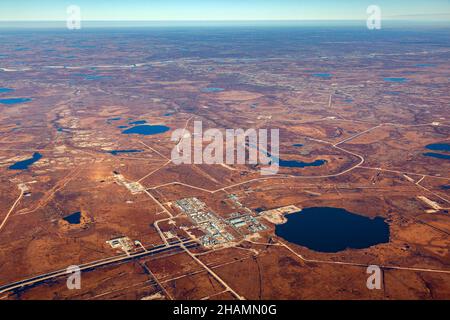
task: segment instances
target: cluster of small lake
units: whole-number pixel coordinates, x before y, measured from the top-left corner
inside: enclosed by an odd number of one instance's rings
[[[148,124],[147,120],[135,120],[129,119],[128,124],[126,125],[120,125],[116,127],[120,129],[124,129],[121,134],[129,134],[148,135],[152,135],[161,134],[166,132],[170,130],[170,127],[163,125],[152,125]],[[120,117],[111,118],[107,119],[107,123],[110,124],[115,121],[119,121],[123,119]]]
[[[386,82],[392,82],[399,83],[406,82],[407,80],[407,78],[401,77],[386,77],[382,79]],[[330,73],[312,73],[311,75],[314,77],[324,79],[330,79],[334,76]],[[417,73],[414,71],[412,71],[408,73],[411,74]],[[425,64],[422,66],[433,66],[431,65]]]
[[[7,168],[10,170],[27,170],[29,167],[30,166],[42,158],[42,156],[40,153],[36,152],[35,152],[32,157],[32,158],[27,159],[17,162]]]
[[[0,98],[0,104],[7,105],[12,105],[24,103],[31,101],[33,100],[30,98],[20,98],[14,97],[12,98]],[[8,88],[2,88],[4,87],[0,88],[0,94],[5,93],[9,93],[14,92],[14,89]]]
[[[356,249],[361,249],[370,247],[379,244],[389,242],[390,233],[389,226],[384,218],[378,217],[373,219],[357,214],[348,211],[344,209],[331,207],[313,207],[306,208],[299,212],[288,215],[286,224],[277,225],[275,231],[276,235],[288,241],[318,252],[333,253],[345,250],[349,248]]]
[[[424,156],[435,158],[439,159],[450,160],[450,144],[446,143],[438,143],[434,144],[430,144],[424,147],[429,150],[436,151],[440,151],[438,152],[431,152],[423,153]]]

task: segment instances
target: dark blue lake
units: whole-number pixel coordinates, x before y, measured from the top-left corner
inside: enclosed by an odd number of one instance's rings
[[[75,212],[63,218],[63,219],[71,224],[80,224],[81,218],[81,212]]]
[[[131,149],[127,150],[116,150],[106,151],[109,153],[113,155],[123,154],[132,153],[136,153],[143,152],[143,150]]]
[[[436,158],[441,159],[450,160],[450,155],[438,153],[428,152],[430,153],[425,153],[423,154],[424,156]]]
[[[443,151],[450,152],[450,144],[446,143],[438,143],[436,144],[430,144],[426,146],[427,149],[435,151]]]
[[[14,91],[14,89],[6,88],[0,88],[0,93],[6,93]]]
[[[293,144],[294,147],[302,147],[305,145],[298,143],[297,144]]]
[[[446,190],[450,190],[450,185],[443,185],[442,184],[441,189]]]
[[[32,158],[17,162],[10,166],[8,169],[13,170],[24,170],[28,169],[28,167],[42,158],[42,156],[41,154],[36,152],[36,153],[33,154]]]
[[[387,77],[383,79],[386,83],[387,82],[402,83],[406,81],[407,81],[407,79],[402,77]]]
[[[312,162],[306,162],[294,160],[287,160],[279,159],[279,166],[282,167],[297,168],[310,167],[314,167],[321,166],[327,163],[327,161],[325,160],[316,160]]]
[[[348,248],[359,249],[367,248],[379,244],[389,242],[390,231],[389,226],[382,217],[377,217],[372,219],[352,213],[340,208],[326,207],[315,207],[304,209],[300,212],[288,215],[287,217],[288,221],[284,224],[276,226],[275,234],[288,241],[308,248],[314,251],[332,253],[342,251]]]
[[[284,160],[271,155],[271,154],[266,151],[262,151],[266,153],[268,157],[271,157],[274,161],[278,160],[278,163],[279,167],[297,168],[312,167],[316,167],[321,166],[327,163],[327,161],[325,160],[319,159],[312,162],[306,162],[294,160]],[[257,148],[253,145],[249,145],[250,148]],[[297,147],[299,147],[299,144],[297,144]]]
[[[24,103],[28,102],[32,100],[31,98],[10,98],[8,99],[0,99],[0,103],[6,105],[11,105]]]
[[[169,127],[161,125],[138,125],[122,131],[123,134],[132,134],[147,135],[151,135],[160,134],[169,131],[170,129]]]

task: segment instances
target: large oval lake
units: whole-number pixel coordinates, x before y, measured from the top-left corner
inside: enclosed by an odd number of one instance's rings
[[[301,212],[288,215],[287,217],[288,221],[284,224],[276,226],[275,234],[288,241],[308,248],[312,250],[320,252],[333,253],[342,251],[348,248],[359,249],[367,248],[382,243],[388,243],[390,234],[389,226],[382,217],[377,217],[372,219],[352,213],[340,208],[326,207],[304,208]]]
[[[170,130],[170,128],[166,126],[160,125],[138,125],[133,127],[132,127],[123,131],[122,133],[125,134],[131,134],[148,135],[152,135],[164,133]]]

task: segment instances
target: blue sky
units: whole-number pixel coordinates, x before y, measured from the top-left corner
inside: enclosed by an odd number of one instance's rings
[[[383,18],[400,19],[446,20],[450,19],[450,0],[307,0],[70,0],[0,0],[0,21],[29,20],[65,20],[67,16],[66,9],[68,5],[77,5],[82,9],[82,20],[356,20],[367,18],[366,9],[371,3],[381,6]]]

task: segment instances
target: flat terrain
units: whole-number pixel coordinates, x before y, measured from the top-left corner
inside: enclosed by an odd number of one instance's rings
[[[0,105],[0,299],[450,299],[450,152],[428,150],[428,144],[450,144],[450,40],[447,29],[369,31],[362,28],[248,28],[243,29],[171,28],[109,30],[9,31],[0,34],[0,90]],[[282,167],[276,175],[262,176],[258,166],[189,164],[177,165],[171,162],[172,132],[178,128],[193,131],[194,121],[202,121],[204,129],[280,129],[280,158],[310,163],[325,159],[321,166]],[[316,252],[275,235],[276,226],[259,213],[290,205],[300,208],[337,207],[371,219],[382,216],[389,225],[389,243],[331,253]],[[206,205],[233,239],[214,246],[203,245],[204,232],[176,202],[194,197]],[[65,269],[73,264],[82,267],[82,290],[67,289]],[[383,272],[382,290],[369,290],[366,285],[368,265],[379,265]],[[122,134],[137,124],[166,126],[171,130],[155,135]],[[258,231],[235,227],[228,221],[237,215],[246,215],[265,227]],[[43,157],[23,170],[11,170],[12,165],[33,157],[36,152]],[[123,238],[130,243],[115,247],[106,241]],[[68,217],[79,212],[79,223],[71,223]],[[26,98],[32,101],[10,103],[12,98]],[[139,183],[137,192],[126,183]],[[442,157],[425,155],[434,152]]]

